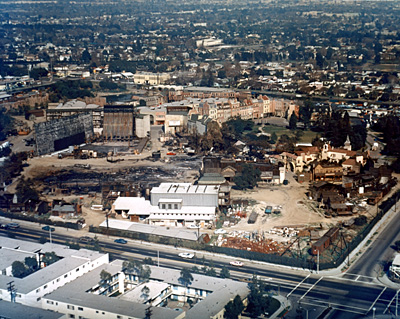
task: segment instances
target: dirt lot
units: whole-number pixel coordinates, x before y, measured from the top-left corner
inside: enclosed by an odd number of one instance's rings
[[[310,209],[305,194],[308,186],[297,183],[289,172],[288,177],[289,185],[272,186],[262,185],[253,191],[244,191],[232,190],[231,199],[246,199],[251,200],[251,205],[247,208],[248,216],[254,209],[259,216],[255,224],[247,224],[247,218],[243,218],[237,225],[225,229],[229,230],[262,231],[267,231],[276,226],[307,225],[311,224],[315,225],[332,223],[333,219],[328,219]],[[25,168],[24,173],[26,177],[35,178],[50,172],[55,175],[58,171],[72,169],[76,171],[75,164],[87,164],[91,165],[91,170],[76,170],[82,173],[98,173],[102,172],[108,175],[116,174],[120,170],[126,170],[138,172],[135,177],[145,182],[152,179],[149,170],[157,174],[156,178],[163,181],[159,171],[154,170],[159,168],[174,173],[172,180],[183,182],[193,182],[198,174],[199,161],[194,162],[172,158],[168,162],[152,161],[144,159],[148,154],[132,155],[122,157],[124,161],[112,164],[103,159],[78,160],[67,158],[61,160],[56,157],[46,157],[29,159],[29,167]],[[81,201],[83,205],[83,213],[88,225],[99,225],[104,219],[104,212],[89,210],[92,204],[101,204],[101,196],[91,197],[84,195],[62,196],[66,201]],[[265,215],[264,210],[267,205],[274,207],[280,207],[281,214]],[[59,196],[48,196],[49,199],[59,198]],[[165,181],[170,181],[171,177],[165,176]],[[192,163],[196,167],[191,168]],[[146,171],[141,170],[146,167]]]
[[[59,159],[55,156],[51,157],[40,157],[29,159],[29,166],[24,169],[24,177],[29,178],[35,178],[45,175],[58,175],[61,171],[73,174],[69,172],[77,172],[82,175],[101,174],[111,179],[119,177],[125,178],[130,181],[148,182],[152,183],[176,181],[183,182],[194,182],[198,176],[201,160],[183,156],[166,157],[166,161],[155,161],[149,160],[150,150],[138,155],[129,155],[121,157],[122,161],[115,163],[108,163],[105,158],[97,159],[78,160],[70,158]],[[287,175],[289,185],[261,185],[252,191],[240,191],[232,189],[231,198],[238,200],[249,200],[250,204],[246,209],[247,217],[255,210],[258,214],[257,221],[253,224],[248,224],[248,218],[242,218],[236,226],[224,227],[228,232],[232,231],[267,232],[274,227],[287,227],[304,225],[323,226],[326,230],[330,226],[350,217],[326,218],[315,208],[315,204],[305,196],[309,185],[297,183],[290,171]],[[89,209],[94,204],[101,204],[100,194],[93,196],[76,194],[68,196],[62,195],[61,197],[67,201],[72,202],[80,201],[83,205],[83,215],[88,225],[98,225],[105,220],[104,212]],[[272,206],[274,210],[280,210],[279,214],[272,213],[268,215],[264,213],[266,206]],[[90,169],[76,168],[75,164],[90,164]],[[47,195],[48,200],[56,198],[60,199],[60,195]],[[275,239],[280,241],[290,240],[277,235]],[[8,190],[13,191],[17,181]],[[368,207],[372,211],[377,210],[373,207]],[[207,230],[211,234],[214,230]]]
[[[105,176],[110,181],[120,179],[124,179],[130,182],[135,182],[139,181],[143,184],[157,184],[161,182],[179,181],[180,182],[193,182],[199,174],[200,163],[200,159],[183,155],[179,155],[171,157],[167,157],[162,161],[153,161],[147,158],[151,155],[150,150],[139,155],[130,155],[118,157],[124,161],[114,163],[110,163],[104,158],[83,160],[70,158],[58,159],[57,156],[45,156],[28,159],[29,166],[24,168],[23,175],[26,178],[38,179],[37,178],[50,177],[57,178],[53,184],[64,183],[84,185],[86,182],[93,183]],[[101,197],[98,192],[95,197],[86,194],[66,195],[58,195],[50,194],[45,196],[49,200],[58,199],[62,198],[68,202],[76,202],[80,201],[83,205],[83,218],[85,218],[87,225],[98,225],[105,220],[104,212],[91,210],[90,207],[94,204],[101,204]],[[15,192],[15,188],[18,183],[18,179],[7,189],[11,192]],[[78,168],[75,166],[81,164],[86,165],[90,165],[90,169]],[[37,182],[37,186],[42,190],[47,186],[42,182]]]

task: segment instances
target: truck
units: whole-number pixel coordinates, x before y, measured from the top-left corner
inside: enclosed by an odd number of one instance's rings
[[[272,206],[267,206],[265,209],[265,213],[267,214],[271,214],[272,212]]]

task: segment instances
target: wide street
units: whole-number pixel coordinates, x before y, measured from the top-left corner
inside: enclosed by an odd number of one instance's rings
[[[394,312],[396,289],[384,285],[375,280],[374,265],[390,254],[390,245],[398,236],[398,221],[395,228],[392,223],[388,223],[382,233],[366,252],[350,269],[344,276],[340,273],[324,274],[324,275],[312,273],[306,270],[292,269],[288,267],[276,266],[250,261],[244,261],[244,267],[234,267],[228,264],[233,258],[204,252],[196,252],[195,258],[189,260],[178,257],[178,253],[186,250],[171,247],[130,240],[125,244],[114,244],[114,238],[98,235],[99,242],[103,251],[109,253],[111,258],[127,259],[132,258],[143,259],[150,256],[156,264],[179,269],[184,268],[211,266],[219,269],[225,266],[229,268],[232,278],[240,280],[250,280],[254,273],[269,284],[272,292],[287,296],[293,305],[292,310],[286,318],[294,318],[296,314],[295,309],[301,309],[310,318],[361,318],[367,315],[372,317],[374,308],[376,314],[382,315],[391,302],[391,312]],[[49,239],[49,233],[42,230],[40,225],[19,220],[21,227],[12,231],[14,238],[38,241],[41,236]],[[52,233],[52,242],[64,244],[67,240],[72,241],[87,233],[56,227],[56,231]],[[0,236],[8,236],[5,230],[0,230]],[[4,223],[10,220],[0,220]],[[94,233],[89,235],[94,238]],[[391,318],[389,314],[386,318]]]

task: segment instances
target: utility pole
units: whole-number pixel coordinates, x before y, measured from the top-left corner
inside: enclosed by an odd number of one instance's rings
[[[10,293],[11,298],[11,302],[15,302],[16,290],[14,285],[14,281],[12,281],[7,283],[8,287],[7,289]]]
[[[319,250],[317,250],[317,275],[319,272]]]
[[[107,234],[107,238],[109,235],[109,219],[108,221],[109,212],[107,212],[106,215],[106,224]]]
[[[147,309],[146,307],[145,315],[145,319],[150,319],[152,315],[151,304]]]

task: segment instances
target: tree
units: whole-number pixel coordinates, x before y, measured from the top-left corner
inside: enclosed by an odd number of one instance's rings
[[[81,61],[84,63],[88,63],[90,62],[92,58],[88,50],[86,49],[82,52]]]
[[[217,273],[214,267],[207,267],[205,271],[205,275],[208,276],[217,277]]]
[[[367,217],[365,215],[361,215],[361,216],[356,217],[354,221],[354,224],[357,226],[362,226],[366,224],[367,222]]]
[[[241,174],[234,177],[234,181],[236,185],[237,188],[242,189],[253,189],[256,185],[257,187],[257,183],[260,179],[261,173],[259,169],[258,168],[254,168],[253,165],[245,164],[243,164]]]
[[[252,281],[250,285],[250,293],[248,297],[248,303],[247,310],[251,316],[256,318],[265,311],[268,307],[270,301],[268,297],[264,296],[265,292],[266,292],[266,288],[265,284],[254,275]]]
[[[293,152],[295,147],[296,138],[294,137],[290,137],[286,134],[282,134],[279,138],[278,143],[277,141],[276,151],[278,152],[282,152],[284,151],[289,152]]]
[[[323,68],[325,59],[324,58],[320,52],[319,51],[316,55],[316,64],[319,68]]]
[[[124,261],[122,266],[125,271],[129,272],[133,272],[137,274],[139,279],[139,282],[143,282],[148,281],[151,275],[151,270],[149,266],[138,260],[130,260],[128,261]]]
[[[290,130],[295,130],[297,127],[297,117],[294,112],[293,112],[290,117],[289,122],[289,126]]]
[[[19,261],[14,261],[12,264],[12,272],[13,276],[18,278],[22,278],[26,275],[27,271],[25,264]]]
[[[151,257],[148,257],[144,259],[143,262],[145,264],[150,265],[154,265],[154,262]]]
[[[273,132],[271,135],[270,142],[273,144],[275,144],[278,138],[276,132]]]
[[[400,251],[400,240],[399,240],[395,242],[394,245],[395,250]]]
[[[305,128],[308,128],[310,124],[311,117],[314,109],[314,104],[309,100],[307,100],[302,107],[300,107],[299,111],[300,119],[304,124]]]
[[[5,108],[1,107],[0,110],[0,141],[4,140],[6,137],[6,135],[7,131],[11,130],[13,122],[13,118],[7,112]]]
[[[116,90],[120,88],[120,86],[116,83],[112,81],[109,79],[105,79],[99,82],[99,84],[100,88],[104,90]]]
[[[380,54],[376,54],[374,59],[374,63],[376,64],[380,64],[381,60],[381,55]]]
[[[46,69],[42,68],[35,68],[30,71],[30,77],[34,79],[34,80],[38,80],[42,77],[46,77],[48,75],[48,71]]]
[[[217,151],[221,150],[223,143],[222,135],[220,126],[219,125],[216,121],[211,121],[211,122],[207,124],[207,130],[206,134],[202,137],[201,142],[201,148],[205,151],[210,151],[213,147],[215,151]]]
[[[112,275],[110,273],[103,269],[100,274],[100,278],[99,285],[104,287],[108,285],[109,281],[111,281],[112,277]]]
[[[39,194],[32,186],[32,181],[29,179],[26,180],[22,177],[19,182],[16,188],[16,192],[19,202],[24,202],[27,200],[31,200],[35,201],[39,200]]]
[[[178,281],[182,284],[187,288],[191,283],[193,281],[193,277],[189,269],[185,268],[183,268],[180,273],[180,277],[179,277]]]
[[[239,318],[239,316],[243,311],[245,307],[239,295],[236,295],[233,301],[229,301],[225,307],[224,318],[229,319],[235,319]]]
[[[221,270],[220,273],[220,277],[223,278],[230,278],[230,272],[228,268],[224,266]]]
[[[141,296],[146,302],[149,297],[150,290],[145,284],[141,290],[142,295]]]
[[[32,257],[26,257],[24,261],[25,264],[28,268],[30,272],[33,272],[37,270],[38,268],[38,263],[36,258]]]
[[[42,258],[42,262],[47,266],[56,262],[60,259],[55,253],[56,252],[45,252]]]

